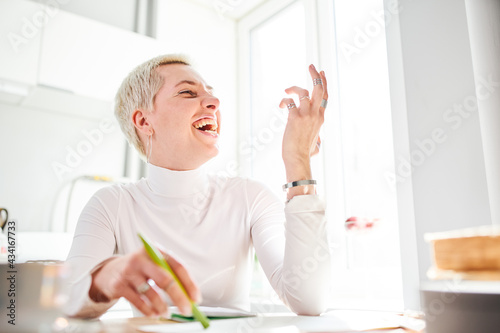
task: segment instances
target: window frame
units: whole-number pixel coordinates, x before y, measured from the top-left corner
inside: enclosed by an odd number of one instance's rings
[[[240,110],[238,117],[239,132],[238,142],[242,142],[252,134],[251,123],[251,99],[250,36],[252,30],[270,19],[286,7],[298,2],[302,2],[306,11],[306,25],[311,29],[305,34],[313,37],[307,40],[307,57],[309,62],[315,64],[326,73],[328,79],[329,104],[321,134],[322,139],[322,175],[313,175],[323,180],[324,184],[318,187],[318,194],[325,198],[327,209],[327,217],[330,222],[330,228],[329,233],[333,258],[333,275],[341,269],[346,276],[357,273],[343,266],[347,256],[347,240],[343,231],[345,219],[348,213],[345,199],[344,166],[342,160],[343,155],[341,115],[340,109],[337,52],[337,37],[335,33],[335,1],[311,0],[269,0],[241,19],[237,22],[238,52],[238,66],[239,96],[238,105]],[[360,309],[373,309],[373,303],[367,302],[359,306],[359,301],[365,298],[361,293],[346,302],[343,298],[333,304],[345,307],[356,307]],[[251,170],[240,153],[239,157],[240,175],[251,175]],[[407,304],[406,299],[416,291],[408,292],[408,288],[414,287],[414,283],[407,287],[403,282],[403,290],[401,304]],[[402,282],[410,278],[401,265]],[[413,244],[403,244],[400,238],[400,248],[409,249]],[[394,309],[391,305],[387,305],[385,309]],[[338,251],[339,247],[344,250]],[[415,247],[412,251],[417,252]]]
[[[238,80],[239,84],[238,89],[238,126],[239,130],[238,143],[239,147],[244,140],[252,135],[251,120],[251,96],[250,39],[251,31],[267,21],[287,7],[297,2],[302,2],[306,11],[306,22],[310,22],[310,34],[316,37],[308,42],[307,50],[313,50],[308,52],[307,56],[309,63],[318,63],[317,45],[316,20],[316,0],[271,0],[264,3],[253,11],[245,16],[237,22],[237,33],[238,41],[237,45],[238,63]],[[238,157],[239,175],[251,175],[250,167],[245,162],[240,149]]]

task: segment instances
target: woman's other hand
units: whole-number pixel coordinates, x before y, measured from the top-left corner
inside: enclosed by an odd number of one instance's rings
[[[327,80],[324,72],[319,73],[313,65],[309,65],[309,71],[314,84],[313,90],[311,96],[309,96],[309,91],[300,87],[294,86],[285,90],[286,93],[298,95],[300,104],[297,106],[292,98],[283,98],[280,104],[281,108],[287,107],[289,111],[288,119],[283,138],[282,149],[282,155],[285,165],[287,176],[287,182],[300,180],[311,179],[310,157],[318,153],[321,142],[319,136],[319,132],[324,120],[325,107],[323,107],[323,100],[328,101]],[[314,193],[313,186],[300,186],[300,189],[294,188],[289,189],[289,199],[297,194],[305,194]]]
[[[113,258],[106,262],[92,274],[92,283],[89,292],[90,298],[96,302],[105,302],[124,297],[146,316],[162,315],[166,313],[168,308],[156,288],[163,289],[183,314],[190,315],[191,311],[190,301],[184,294],[171,275],[152,261],[144,249],[137,251],[124,256]],[[185,267],[172,257],[164,254],[166,260],[185,288],[191,299],[197,302],[201,301],[201,295],[198,288],[191,278]],[[156,286],[149,287],[148,280],[153,280]]]

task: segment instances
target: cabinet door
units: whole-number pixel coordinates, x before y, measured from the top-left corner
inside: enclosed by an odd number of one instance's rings
[[[83,96],[87,96],[104,100],[113,100],[117,89],[125,76],[136,66],[142,62],[158,54],[160,49],[157,40],[126,31],[70,13],[60,11],[45,27],[43,33],[43,42],[41,50],[40,71],[40,83],[44,85],[70,91]]]
[[[43,24],[48,21],[53,13],[45,6],[30,1],[12,0],[0,0],[0,37],[0,81],[4,86],[13,83],[14,88],[19,83],[29,85],[35,85],[37,81],[37,77],[38,59],[40,47],[40,43]]]

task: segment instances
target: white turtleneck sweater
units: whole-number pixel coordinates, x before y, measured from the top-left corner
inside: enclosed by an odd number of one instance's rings
[[[330,268],[330,256],[327,238],[324,202],[316,195],[295,196],[285,206],[268,188],[258,182],[243,178],[227,178],[207,174],[203,168],[190,171],[174,171],[149,165],[149,177],[132,184],[111,186],[100,190],[91,198],[80,216],[67,262],[71,269],[70,296],[66,311],[68,315],[83,317],[98,317],[115,303],[95,303],[88,296],[91,280],[90,272],[101,262],[114,255],[123,255],[139,249],[142,245],[137,235],[139,231],[184,264],[201,290],[203,301],[201,305],[226,307],[243,310],[250,310],[249,298],[253,267],[254,249],[266,275],[272,286],[283,301],[291,310],[299,314],[318,314],[325,310],[328,295]]]

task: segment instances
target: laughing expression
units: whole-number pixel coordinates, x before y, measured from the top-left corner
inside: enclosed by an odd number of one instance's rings
[[[155,97],[154,110],[146,116],[154,132],[153,139],[153,151],[150,162],[156,165],[174,170],[189,170],[197,168],[218,154],[218,140],[220,132],[220,122],[219,101],[213,94],[213,90],[191,66],[180,64],[163,65],[156,69],[163,78],[165,82]]]

